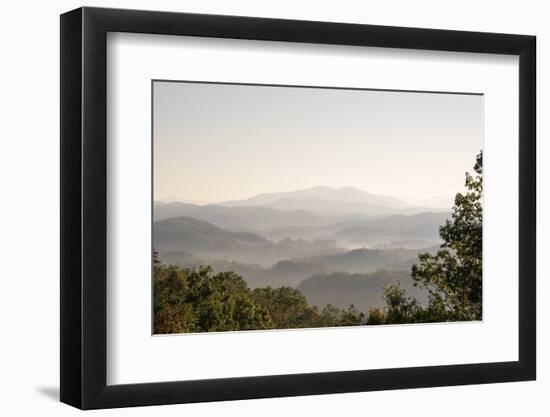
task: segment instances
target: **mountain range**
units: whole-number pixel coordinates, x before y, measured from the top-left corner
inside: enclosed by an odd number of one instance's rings
[[[280,201],[307,200],[316,201],[331,201],[341,203],[364,203],[369,205],[382,207],[405,208],[413,207],[414,206],[397,198],[390,196],[374,194],[351,187],[342,187],[338,188],[325,186],[317,186],[317,187],[287,192],[268,193],[260,194],[244,200],[229,201],[220,204],[227,206],[268,206],[276,204]]]
[[[227,230],[204,221],[185,216],[180,216],[159,221],[154,223],[153,232],[153,240],[154,248],[162,255],[162,259],[176,264],[180,260],[190,260],[193,255],[206,263],[220,260],[241,262],[266,266],[271,265],[279,260],[307,256],[318,256],[339,253],[343,250],[330,241],[310,241],[286,239],[279,242],[273,242],[255,233],[249,232]]]
[[[211,221],[214,216],[219,217],[227,216],[223,227],[243,227],[243,217],[249,218],[248,223],[253,223],[256,228],[264,229],[292,225],[296,226],[313,225],[317,226],[330,224],[339,220],[370,217],[378,217],[396,214],[416,214],[429,211],[438,212],[443,210],[416,206],[394,197],[385,195],[374,194],[351,187],[344,187],[338,188],[322,186],[307,189],[285,192],[262,194],[243,200],[229,201],[206,205],[200,205],[178,202],[155,202],[154,209],[154,219],[157,220],[184,215],[195,217],[200,214],[202,220]]]
[[[332,304],[344,308],[353,303],[362,310],[381,305],[382,286],[400,281],[411,294],[420,290],[413,288],[410,273],[411,266],[418,261],[418,253],[436,251],[440,245],[439,228],[449,217],[451,213],[414,206],[394,197],[369,193],[350,187],[315,187],[310,189],[279,193],[262,194],[243,200],[201,205],[179,202],[154,202],[153,244],[162,261],[189,268],[209,264],[217,272],[232,271],[243,277],[251,288],[289,286],[300,289],[312,305]]]
[[[227,207],[219,205],[208,205],[202,206],[177,202],[167,203],[154,202],[154,219],[155,221],[182,216],[187,216],[206,221],[224,228],[244,229],[259,230],[271,228],[283,227],[291,225],[303,225],[320,226],[337,220],[336,217],[330,218],[305,211],[280,211],[265,207]]]
[[[270,240],[258,233],[227,230],[202,220],[184,216],[157,221],[154,225],[153,232],[154,248],[161,253],[165,260],[174,263],[200,261],[204,263],[220,261],[255,264],[265,268],[284,260],[298,260],[302,263],[324,266],[314,272],[338,271],[355,272],[370,272],[382,268],[396,270],[409,269],[420,250],[427,251],[439,246],[435,237],[430,241],[415,240],[418,245],[414,248],[405,248],[391,243],[396,231],[389,226],[395,223],[414,238],[426,237],[428,229],[436,230],[441,219],[440,214],[422,215],[400,217],[397,222],[376,220],[366,221],[353,228],[348,223],[340,224],[341,230],[333,233],[325,239],[317,239],[311,240],[286,238],[277,242]],[[348,243],[334,239],[345,232],[359,239],[361,231],[375,231],[377,242],[390,242],[388,248],[380,249],[370,249],[360,246],[350,250]],[[292,285],[291,279],[277,279],[278,283],[285,281],[285,285]],[[387,237],[383,233],[383,227],[386,223],[389,230]],[[370,239],[366,234],[361,240],[366,241]],[[422,246],[417,242],[426,242]],[[337,229],[337,224],[330,227]]]

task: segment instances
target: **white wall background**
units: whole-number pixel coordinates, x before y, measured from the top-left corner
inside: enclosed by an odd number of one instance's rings
[[[3,415],[30,415],[35,412],[47,415],[76,415],[78,411],[58,402],[59,296],[59,141],[59,14],[82,5],[78,1],[62,0],[54,2],[11,2],[3,4],[0,27],[1,57],[0,118],[1,122],[0,183],[2,194],[0,225],[1,280],[0,321],[2,330],[0,348],[0,410]],[[484,2],[467,0],[450,3],[433,0],[370,2],[366,1],[274,0],[260,2],[256,0],[157,0],[89,1],[85,5],[241,15],[484,31],[533,34],[538,36],[539,239],[538,332],[539,361],[537,382],[411,390],[157,407],[100,411],[93,415],[164,416],[185,414],[196,416],[300,415],[332,416],[341,414],[407,416],[521,415],[541,416],[550,413],[550,365],[546,354],[550,346],[550,302],[543,302],[550,292],[548,264],[542,265],[549,250],[549,223],[539,214],[550,209],[548,189],[544,189],[549,176],[550,167],[541,163],[550,159],[550,149],[546,143],[545,99],[550,96],[550,87],[544,76],[550,56],[550,29],[545,2],[532,0],[516,1],[493,0]]]

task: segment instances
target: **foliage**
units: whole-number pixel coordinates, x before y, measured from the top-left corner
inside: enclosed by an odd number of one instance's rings
[[[267,311],[272,322],[274,328],[291,328],[318,327],[320,324],[320,316],[317,308],[309,306],[305,297],[300,291],[290,287],[286,287],[274,288],[269,287],[265,288],[257,288],[253,290],[253,299]]]
[[[396,323],[407,323],[414,322],[421,309],[420,305],[415,298],[407,297],[406,290],[401,287],[400,282],[396,285],[388,286],[384,287],[383,296],[387,310],[385,316],[385,323],[391,324]]]
[[[474,167],[475,175],[466,174],[465,186],[468,192],[456,194],[452,217],[439,230],[443,243],[440,250],[435,254],[425,253],[419,255],[419,263],[412,266],[412,277],[416,286],[427,289],[429,296],[429,304],[422,309],[414,299],[406,296],[403,290],[395,286],[386,288],[384,292],[386,307],[385,322],[420,322],[481,320],[482,314],[482,218],[483,206],[482,151],[477,155]]]
[[[231,272],[225,272],[214,274],[210,267],[204,267],[194,270],[178,269],[177,267],[157,265],[154,269],[154,325],[155,333],[172,333],[261,329],[272,328],[272,322],[266,310],[253,299],[252,294],[243,278]]]
[[[310,306],[302,292],[290,287],[249,289],[243,278],[233,272],[223,272],[215,274],[208,265],[195,269],[181,269],[175,266],[154,263],[154,330],[156,334],[198,332],[249,330],[306,328],[363,325],[366,317],[351,306],[345,311],[328,304],[321,312],[316,306]]]
[[[452,219],[447,221],[445,225],[440,228],[440,235],[443,240],[442,249],[434,255],[424,254],[419,255],[420,263],[412,267],[412,275],[414,282],[430,291],[430,307],[445,316],[446,320],[480,320],[482,315],[482,204],[483,190],[482,167],[482,152],[477,155],[474,167],[475,175],[466,174],[465,185],[468,191],[464,194],[457,193],[453,210]]]

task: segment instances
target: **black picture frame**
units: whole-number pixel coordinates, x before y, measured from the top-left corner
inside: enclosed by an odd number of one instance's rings
[[[536,85],[536,38],[531,36],[274,19],[83,7],[61,15],[61,310],[61,401],[82,409],[89,409],[276,397],[533,380],[536,376],[536,135],[535,127]],[[107,386],[107,287],[106,283],[107,231],[107,181],[106,40],[108,32],[121,32],[329,44],[515,55],[519,56],[519,329],[519,361],[505,362],[281,375],[118,385]]]

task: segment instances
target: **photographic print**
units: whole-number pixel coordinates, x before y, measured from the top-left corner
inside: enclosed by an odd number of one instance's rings
[[[153,209],[153,334],[163,334],[474,321],[482,320],[483,120],[483,94],[432,92],[154,80],[152,85]]]

